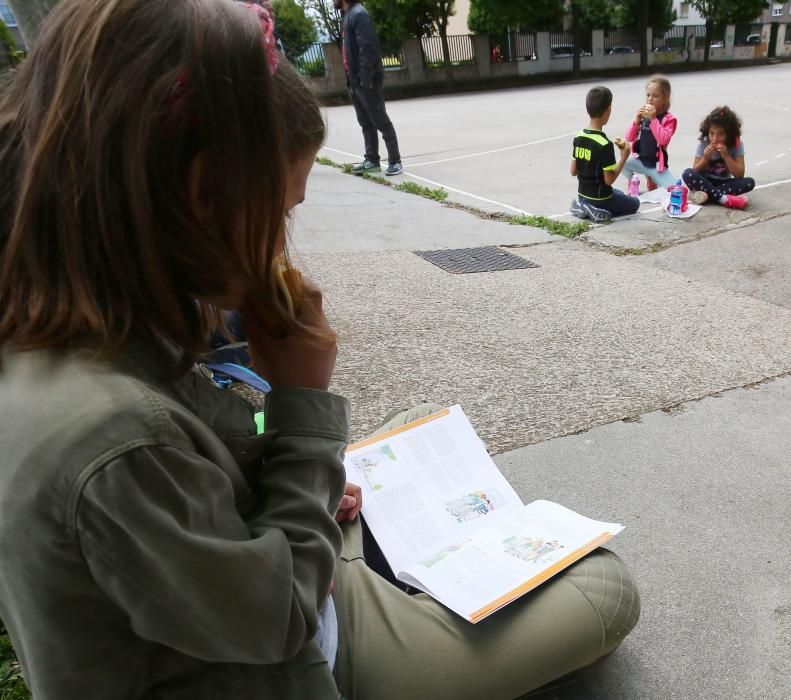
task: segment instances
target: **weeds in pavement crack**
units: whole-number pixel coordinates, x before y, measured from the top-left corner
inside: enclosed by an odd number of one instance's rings
[[[521,225],[542,228],[553,234],[563,236],[567,238],[574,239],[578,237],[589,230],[591,226],[585,222],[573,223],[565,222],[539,215],[517,215],[509,218],[508,223],[515,225]]]
[[[438,202],[444,202],[448,196],[448,192],[441,188],[433,189],[419,185],[410,181],[404,181],[394,186],[396,190],[425,197]]]
[[[573,223],[561,221],[538,215],[512,215],[496,212],[489,212],[462,204],[446,201],[449,195],[447,191],[441,188],[431,188],[406,180],[394,185],[382,177],[363,172],[362,177],[367,180],[407,193],[427,198],[449,207],[462,210],[479,218],[544,229],[553,234],[575,239],[592,228],[590,224],[585,222]],[[328,158],[320,157],[315,160],[320,164],[341,170],[347,174],[352,174],[352,164],[339,164]]]

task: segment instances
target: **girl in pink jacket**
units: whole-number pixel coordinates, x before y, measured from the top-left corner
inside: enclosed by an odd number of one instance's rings
[[[632,155],[625,164],[622,172],[627,179],[631,179],[634,173],[646,174],[648,189],[654,189],[658,186],[667,187],[675,184],[676,178],[669,169],[667,147],[676,129],[677,120],[669,111],[671,90],[670,81],[659,75],[650,78],[646,86],[646,101],[637,112],[625,135],[625,139],[631,144]]]

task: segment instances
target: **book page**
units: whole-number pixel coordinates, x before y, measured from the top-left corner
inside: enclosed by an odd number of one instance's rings
[[[534,501],[515,516],[496,521],[493,527],[482,530],[463,542],[447,547],[433,556],[425,558],[407,570],[401,578],[430,594],[448,607],[472,622],[477,622],[536,587],[611,538],[623,529],[623,525],[592,520],[549,501]]]
[[[497,468],[460,407],[454,406],[443,411],[384,434],[350,446],[345,459],[348,480],[360,485],[363,492],[363,515],[391,567],[398,572],[489,525],[495,520],[518,512],[523,504],[516,493]]]

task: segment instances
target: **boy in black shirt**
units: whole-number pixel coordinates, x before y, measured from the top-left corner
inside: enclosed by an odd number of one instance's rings
[[[616,163],[614,145],[601,130],[610,119],[612,108],[612,93],[607,87],[598,86],[590,89],[586,97],[586,108],[590,118],[588,127],[579,132],[574,139],[570,173],[578,178],[578,195],[571,204],[571,213],[580,218],[589,218],[595,222],[600,222],[616,216],[636,213],[640,205],[639,198],[629,196],[611,186],[620,174],[629,156],[628,144],[620,139],[615,139],[620,151],[620,159]]]

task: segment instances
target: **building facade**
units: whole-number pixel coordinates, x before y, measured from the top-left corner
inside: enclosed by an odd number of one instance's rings
[[[470,33],[467,23],[470,7],[470,0],[456,0],[455,5],[455,14],[449,18],[448,27],[448,35],[454,35],[466,34]]]

